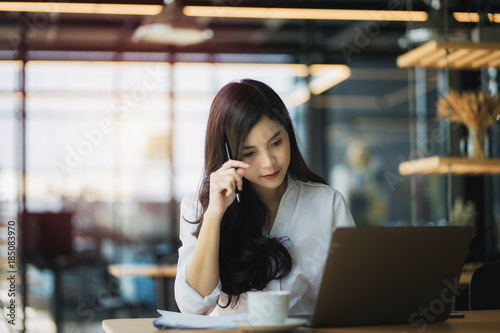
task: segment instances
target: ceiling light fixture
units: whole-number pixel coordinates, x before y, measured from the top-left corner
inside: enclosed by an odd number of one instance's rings
[[[317,95],[322,93],[341,82],[345,80],[351,76],[351,70],[348,66],[344,65],[330,65],[316,64],[310,66],[310,72],[312,77],[309,84],[309,88],[312,94]]]
[[[214,35],[213,31],[207,28],[207,24],[205,19],[189,17],[183,15],[179,1],[168,0],[162,12],[155,16],[144,17],[140,26],[135,31],[132,38],[134,42],[144,41],[162,44],[182,46],[197,44],[212,38]]]
[[[289,105],[293,107],[297,107],[305,103],[310,100],[311,96],[311,92],[307,86],[301,85],[303,86],[300,86],[292,92],[282,97],[286,105]]]
[[[453,15],[456,20],[463,23],[475,22],[479,22],[479,15],[478,13],[466,12],[454,12]],[[500,18],[498,15],[488,14],[488,16],[491,22],[500,23]]]
[[[209,39],[213,37],[214,34],[212,30],[208,29],[201,30],[194,28],[189,28],[175,27],[171,25],[162,23],[155,23],[141,26],[136,29],[133,36],[133,41],[147,41],[162,44],[170,44],[182,46],[197,44]]]
[[[207,17],[234,18],[293,19],[328,20],[358,20],[381,21],[426,21],[428,17],[426,11],[411,11],[379,10],[362,10],[340,9],[318,9],[296,8],[275,8],[253,7],[196,6],[185,6],[182,11],[186,16]]]
[[[58,13],[71,13],[94,14],[136,15],[155,15],[161,12],[163,8],[163,5],[145,4],[123,4],[101,3],[76,3],[54,2],[40,2],[0,2],[0,11],[23,12],[35,12]]]

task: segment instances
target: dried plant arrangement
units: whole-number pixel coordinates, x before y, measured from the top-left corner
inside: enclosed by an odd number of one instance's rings
[[[487,128],[495,123],[496,117],[500,112],[500,106],[498,96],[486,95],[482,92],[468,91],[462,92],[458,92],[454,90],[450,90],[449,94],[440,98],[437,104],[437,111],[438,118],[444,118],[448,116],[447,103],[446,98],[448,95],[449,105],[449,111],[450,121],[454,122],[463,123],[468,129],[475,130],[487,129]]]
[[[498,96],[487,95],[480,91],[479,92],[473,91],[458,92],[454,90],[450,90],[449,94],[442,97],[438,100],[437,107],[437,116],[439,119],[449,117],[450,121],[463,124],[469,129],[469,136],[474,137],[473,154],[473,158],[485,158],[486,154],[484,144],[487,128],[495,123],[497,116],[500,112],[500,106]]]

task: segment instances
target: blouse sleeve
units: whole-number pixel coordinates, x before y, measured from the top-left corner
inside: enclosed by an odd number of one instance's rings
[[[356,227],[356,225],[349,208],[348,204],[343,196],[340,192],[336,191],[334,198],[333,210],[333,228],[340,227]]]
[[[207,314],[214,308],[220,295],[221,287],[220,280],[218,285],[210,295],[203,297],[187,283],[186,272],[186,268],[192,256],[197,240],[197,239],[192,233],[197,229],[197,224],[186,222],[189,221],[195,221],[197,218],[197,212],[202,211],[199,202],[194,194],[189,194],[181,201],[180,232],[180,239],[182,244],[179,250],[179,257],[177,267],[177,272],[174,289],[175,295],[175,299],[180,311],[184,313],[201,314]]]

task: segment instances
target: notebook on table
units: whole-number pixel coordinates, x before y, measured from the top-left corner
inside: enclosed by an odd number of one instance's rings
[[[395,324],[410,324],[418,328],[425,328],[427,324],[446,320],[451,310],[455,295],[461,292],[458,282],[467,253],[472,235],[472,228],[468,227],[368,227],[364,228],[338,228],[333,232],[328,256],[315,310],[310,323],[311,327],[324,327]]]

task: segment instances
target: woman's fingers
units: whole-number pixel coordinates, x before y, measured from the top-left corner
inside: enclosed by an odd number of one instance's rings
[[[248,168],[249,166],[248,164],[241,161],[235,160],[228,160],[223,164],[223,168],[228,168],[240,169],[240,168],[244,170]]]
[[[242,178],[234,168],[231,168],[226,170],[223,176],[224,178],[224,183],[223,187],[227,190],[226,195],[226,196],[230,196],[234,191],[237,186],[241,191],[242,187]]]
[[[233,160],[228,160],[224,165],[223,169],[224,168],[228,170],[230,175],[232,175],[236,184],[236,186],[241,192],[243,185],[243,177],[246,170],[249,166],[248,164],[241,161]]]
[[[242,190],[243,182],[243,176],[245,172],[249,165],[243,162],[235,160],[228,160],[222,167],[211,175],[211,185],[213,189],[227,197],[231,196],[237,186],[238,190]]]
[[[225,194],[226,197],[229,197],[234,191],[236,181],[233,175],[231,173],[233,172],[228,170],[225,174],[221,175],[220,181],[218,185],[220,189],[220,192]]]

